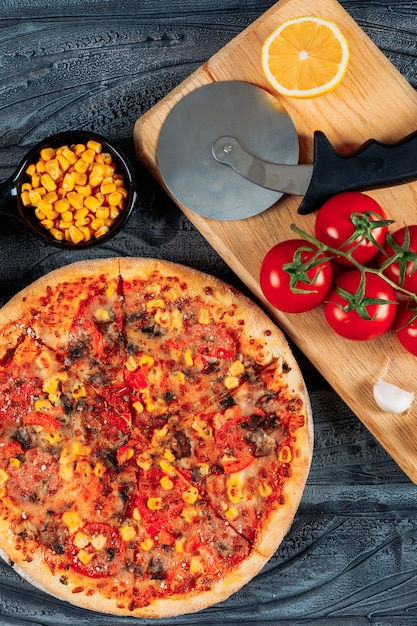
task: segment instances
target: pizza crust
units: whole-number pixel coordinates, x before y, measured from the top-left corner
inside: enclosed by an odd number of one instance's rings
[[[297,432],[297,447],[292,464],[292,475],[284,490],[285,504],[275,508],[268,517],[248,557],[209,590],[191,594],[179,595],[153,601],[152,605],[131,610],[119,607],[116,600],[103,597],[98,594],[73,593],[71,585],[65,586],[59,580],[59,576],[54,576],[37,553],[31,562],[24,561],[20,552],[15,549],[7,520],[0,519],[0,554],[5,561],[10,563],[21,576],[43,591],[63,600],[87,609],[117,615],[134,615],[138,617],[160,618],[198,611],[225,600],[253,578],[272,556],[288,532],[301,500],[311,463],[313,444],[313,423],[308,394],[300,371],[283,333],[258,306],[245,296],[220,280],[196,270],[173,263],[156,259],[124,258],[112,258],[78,262],[55,270],[37,280],[12,298],[0,312],[0,329],[4,330],[0,338],[0,359],[10,343],[10,339],[15,340],[25,327],[29,309],[39,305],[39,296],[45,293],[87,277],[94,278],[101,274],[116,280],[119,276],[128,281],[139,276],[146,280],[159,273],[165,276],[173,275],[187,283],[187,294],[200,294],[204,290],[208,300],[213,298],[225,308],[234,307],[236,319],[242,317],[245,321],[243,340],[248,339],[247,349],[251,350],[250,337],[257,337],[256,353],[260,364],[266,365],[282,357],[290,368],[285,377],[292,391],[303,400],[306,423]]]
[[[77,283],[80,279],[89,277],[94,278],[101,274],[105,276],[116,278],[119,276],[119,258],[108,258],[104,259],[93,259],[84,261],[80,261],[58,268],[39,278],[30,284],[11,298],[2,308],[0,312],[0,328],[3,320],[17,322],[27,317],[28,311],[31,307],[39,306],[39,296],[45,293],[49,289],[53,290],[57,287],[65,283]]]
[[[0,556],[25,580],[43,592],[81,608],[97,612],[121,616],[132,616],[140,618],[165,618],[196,612],[225,601],[256,576],[264,566],[268,559],[254,551],[247,559],[209,590],[200,592],[174,595],[166,599],[156,599],[149,607],[142,607],[131,610],[125,607],[119,608],[116,600],[103,597],[96,594],[90,596],[82,593],[72,593],[71,588],[61,584],[58,578],[53,576],[40,558],[36,558],[30,563],[19,563],[19,554],[15,552],[13,546],[8,545],[6,551],[0,547]],[[0,522],[0,532],[4,525]],[[14,552],[15,560],[10,557]]]

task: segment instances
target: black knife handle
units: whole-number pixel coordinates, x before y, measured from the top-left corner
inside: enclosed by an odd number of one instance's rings
[[[417,130],[396,144],[384,144],[374,139],[370,139],[360,147],[358,151],[348,156],[338,154],[322,131],[314,131],[314,163],[312,179],[305,195],[298,209],[298,213],[307,214],[319,209],[322,204],[332,196],[345,191],[362,191],[392,186],[409,182],[417,179]]]

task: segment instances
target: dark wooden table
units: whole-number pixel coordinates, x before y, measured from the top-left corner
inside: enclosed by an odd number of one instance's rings
[[[0,181],[10,177],[29,147],[53,133],[81,127],[101,134],[116,142],[133,160],[140,190],[137,206],[126,228],[109,243],[89,252],[60,251],[42,244],[14,218],[0,216],[0,305],[28,283],[51,270],[75,260],[107,256],[132,255],[169,259],[212,273],[244,290],[237,278],[134,157],[132,130],[136,119],[273,4],[272,0],[83,0],[0,0]],[[78,609],[45,595],[24,581],[0,559],[0,626],[126,626],[136,624],[235,624],[349,626],[417,626],[417,490],[301,353],[294,348],[310,393],[314,414],[316,440],[312,468],[301,505],[288,536],[260,575],[226,602],[195,615],[156,621],[115,618]],[[413,86],[417,88],[417,2],[413,0],[341,0],[343,6]]]

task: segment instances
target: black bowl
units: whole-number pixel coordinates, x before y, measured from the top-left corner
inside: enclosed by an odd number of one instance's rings
[[[135,205],[137,197],[136,185],[133,170],[127,158],[116,146],[100,135],[87,131],[75,130],[53,135],[38,144],[30,150],[21,162],[13,176],[0,185],[0,213],[18,216],[32,231],[39,238],[55,247],[78,250],[96,247],[107,242],[120,231],[128,219]],[[86,143],[91,139],[100,142],[103,146],[103,151],[110,153],[116,165],[116,171],[123,175],[126,188],[128,192],[123,210],[120,215],[111,226],[108,233],[98,238],[93,237],[87,242],[81,242],[77,244],[66,241],[58,241],[44,228],[40,224],[31,207],[24,207],[20,195],[20,187],[25,182],[26,170],[31,163],[36,163],[43,148],[50,147],[55,148],[65,145],[71,145],[79,143]]]

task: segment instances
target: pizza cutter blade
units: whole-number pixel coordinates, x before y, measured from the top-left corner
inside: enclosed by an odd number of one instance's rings
[[[283,192],[262,187],[221,164],[213,156],[212,149],[214,141],[221,136],[234,135],[254,155],[275,163],[298,164],[299,152],[298,135],[290,117],[279,105],[276,99],[259,87],[241,81],[225,81],[210,84],[200,87],[183,97],[168,114],[160,133],[157,149],[157,161],[165,185],[174,198],[185,207],[202,216],[219,220],[234,220],[248,218],[266,210],[282,197]]]
[[[297,212],[304,214],[317,210],[328,198],[343,191],[362,191],[403,184],[417,180],[417,130],[395,144],[385,144],[371,138],[351,155],[345,156],[337,153],[323,132],[314,132],[314,159],[312,164],[298,165],[298,137],[289,115],[279,107],[277,101],[260,87],[237,81],[226,81],[200,87],[183,98],[168,115],[161,131],[157,154],[158,162],[164,182],[174,197],[187,208],[203,216],[220,220],[241,219],[255,215],[270,207],[285,193],[304,196]]]

